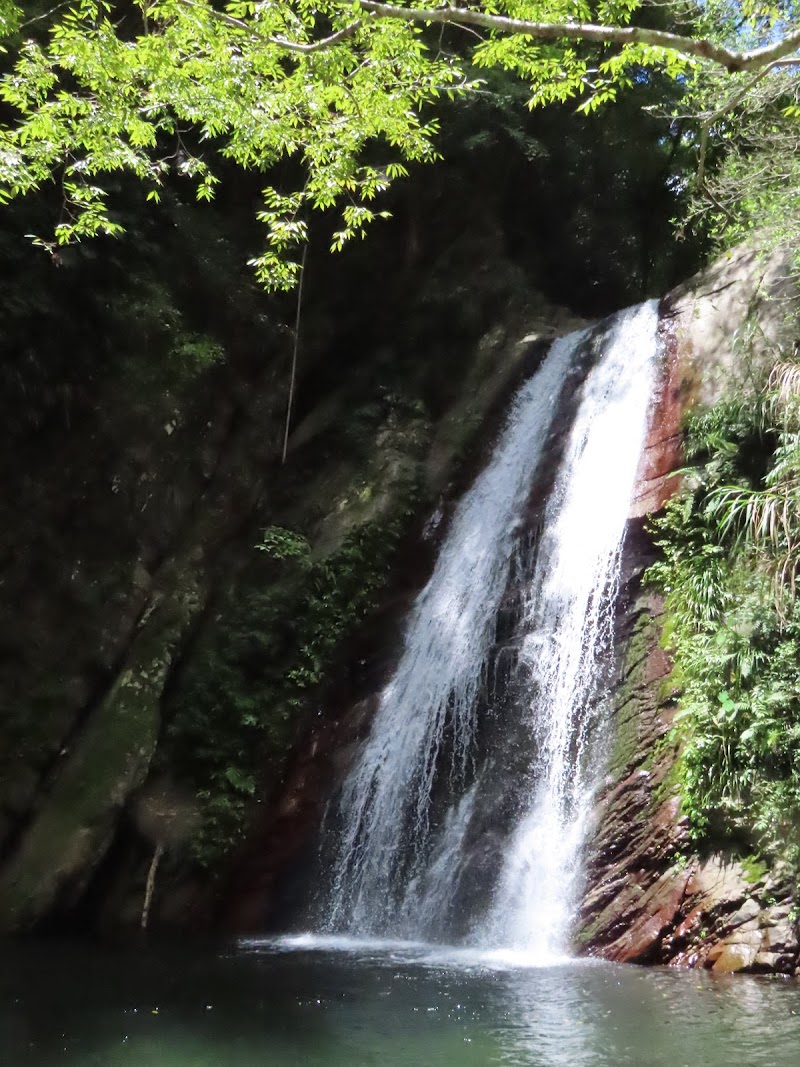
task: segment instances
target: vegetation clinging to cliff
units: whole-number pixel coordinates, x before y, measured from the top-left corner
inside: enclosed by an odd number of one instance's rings
[[[797,458],[799,437],[786,421],[784,406],[769,388],[754,399],[725,403],[689,420],[689,453],[696,463],[690,489],[671,502],[654,524],[664,558],[650,569],[649,576],[665,593],[669,623],[665,639],[675,658],[671,683],[679,693],[675,732],[680,742],[680,796],[696,841],[710,844],[724,840],[747,851],[755,848],[800,868],[800,606],[788,586],[783,544],[777,543],[769,527],[749,521],[755,513],[744,504],[771,500],[791,453]],[[791,520],[792,532],[799,528],[796,513]]]
[[[204,867],[215,864],[234,847],[243,829],[249,800],[266,780],[279,781],[298,728],[298,714],[330,672],[338,649],[375,607],[398,543],[410,524],[420,496],[418,457],[427,441],[428,423],[419,405],[393,398],[392,410],[379,427],[382,443],[367,474],[373,481],[358,477],[344,489],[336,515],[341,527],[317,536],[315,548],[304,535],[280,526],[267,527],[257,547],[262,552],[220,603],[166,712],[169,723],[159,758],[198,795],[201,817],[192,840],[194,860]],[[359,414],[368,419],[374,435],[377,413],[356,412],[350,419],[350,437],[360,435]],[[312,499],[300,509],[306,525],[316,502]],[[373,434],[361,447],[375,449]]]

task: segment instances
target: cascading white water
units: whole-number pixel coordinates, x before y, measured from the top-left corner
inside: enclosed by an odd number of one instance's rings
[[[431,578],[412,610],[399,666],[382,696],[370,735],[342,789],[337,847],[324,923],[325,930],[365,935],[442,938],[467,853],[468,832],[481,804],[482,764],[475,743],[478,701],[495,638],[497,612],[508,582],[523,510],[572,361],[580,356],[588,330],[556,341],[536,375],[519,391],[491,461],[458,506]],[[645,432],[655,369],[657,310],[653,302],[616,315],[596,364],[588,374],[545,516],[544,530],[525,594],[524,637],[518,668],[530,697],[521,703],[527,771],[525,786],[486,917],[474,927],[470,940],[486,947],[510,946],[543,960],[564,949],[596,773],[590,726],[598,700],[598,684],[612,636],[611,615],[621,543]]]
[[[534,756],[529,777],[529,803],[511,837],[489,915],[480,931],[479,940],[487,945],[508,944],[541,960],[564,953],[579,872],[579,859],[596,784],[596,754],[587,749],[593,715],[597,709],[599,676],[611,650],[614,599],[618,578],[619,554],[647,425],[655,372],[657,306],[654,301],[619,314],[606,341],[603,358],[589,375],[559,474],[546,511],[543,535],[527,596],[521,666],[528,674],[533,697],[528,714]]]
[[[583,334],[555,341],[537,373],[519,390],[491,461],[459,504],[429,582],[417,599],[408,624],[402,658],[383,695],[366,745],[344,786],[340,804],[343,819],[325,925],[329,930],[350,929],[363,933],[386,933],[411,909],[415,876],[429,848],[431,799],[447,728],[449,760],[445,775],[457,790],[474,755],[475,706],[493,639],[497,609],[507,583],[520,516],[544,446],[556,404],[570,364],[570,358]],[[401,868],[409,873],[405,883],[399,884]]]

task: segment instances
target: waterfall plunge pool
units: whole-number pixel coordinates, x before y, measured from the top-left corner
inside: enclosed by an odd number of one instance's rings
[[[252,941],[221,949],[186,945],[126,950],[60,942],[5,944],[0,982],[0,1052],[8,1067],[407,1067],[623,1067],[797,1067],[800,1042],[800,984],[790,981],[641,968],[575,960],[536,967],[516,966],[498,956],[420,944],[295,938],[274,942]]]

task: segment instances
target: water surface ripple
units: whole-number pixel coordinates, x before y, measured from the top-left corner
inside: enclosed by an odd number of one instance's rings
[[[800,987],[797,983],[572,961],[546,967],[511,966],[462,951],[414,944],[369,942],[360,946],[250,942],[226,949],[192,947],[126,951],[61,944],[16,944],[4,947],[0,991],[0,1047],[3,1064],[19,1067],[363,1067],[503,1065],[509,1067],[794,1067],[800,1062]]]

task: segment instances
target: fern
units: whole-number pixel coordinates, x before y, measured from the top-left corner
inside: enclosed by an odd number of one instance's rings
[[[673,655],[672,683],[679,693],[674,732],[681,745],[679,773],[682,803],[696,841],[743,840],[749,848],[790,860],[800,870],[800,607],[794,596],[800,549],[800,432],[785,398],[773,376],[767,390],[754,401],[723,404],[693,419],[689,427],[690,453],[695,461],[689,490],[671,502],[653,526],[662,555],[647,576],[665,594],[668,622],[665,639]]]

